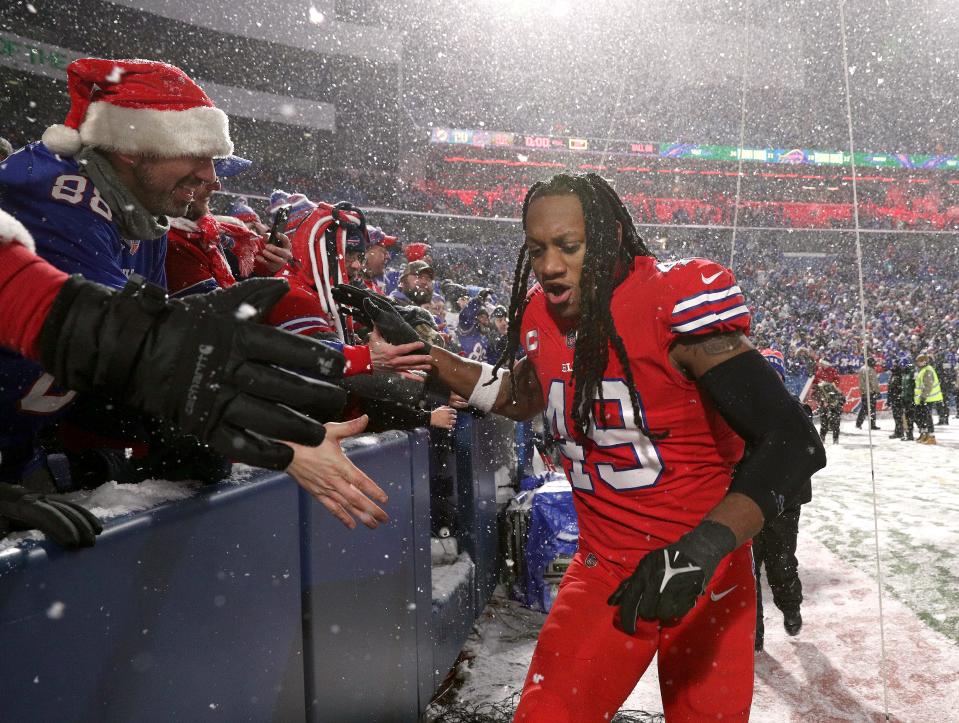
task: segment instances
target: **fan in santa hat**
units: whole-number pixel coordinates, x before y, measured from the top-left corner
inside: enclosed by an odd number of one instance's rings
[[[49,126],[41,138],[50,151],[70,157],[86,145],[123,153],[172,158],[179,157],[223,157],[232,154],[233,145],[230,139],[228,119],[199,86],[177,67],[157,61],[84,58],[72,62],[67,69],[71,107],[64,124]]]

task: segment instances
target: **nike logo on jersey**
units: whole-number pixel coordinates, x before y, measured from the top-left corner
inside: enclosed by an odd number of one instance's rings
[[[703,283],[707,285],[711,284],[714,281],[722,274],[722,270],[708,277],[701,274],[701,278]]]
[[[730,593],[738,587],[738,585],[735,585],[720,593],[710,592],[710,599],[714,602],[719,601]]]

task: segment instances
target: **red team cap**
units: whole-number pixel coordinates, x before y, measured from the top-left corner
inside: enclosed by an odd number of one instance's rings
[[[430,247],[427,243],[416,242],[405,245],[404,253],[410,263],[424,258],[426,254],[430,252]]]
[[[43,143],[54,153],[70,156],[78,152],[83,144],[125,153],[148,154],[163,157],[228,157],[233,150],[227,117],[195,82],[177,67],[157,61],[84,58],[72,62],[67,69],[71,106],[64,123],[51,126],[42,135]]]
[[[370,246],[377,245],[383,246],[387,250],[391,249],[397,244],[398,240],[396,236],[387,235],[382,229],[376,226],[368,226],[369,244]]]

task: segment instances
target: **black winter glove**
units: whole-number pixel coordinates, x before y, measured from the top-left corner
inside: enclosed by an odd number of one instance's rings
[[[332,291],[334,299],[340,308],[362,324],[369,327],[373,325],[374,320],[370,312],[364,307],[367,301],[388,310],[391,308],[396,311],[405,322],[412,327],[418,324],[427,324],[436,330],[436,323],[432,314],[424,308],[412,305],[400,306],[393,301],[371,290],[355,286],[351,284],[341,284],[333,287]]]
[[[103,529],[99,520],[90,512],[81,506],[52,495],[39,494],[19,485],[0,484],[0,539],[12,531],[36,529],[42,532],[61,546],[67,548],[89,547],[94,545],[96,537]]]
[[[334,300],[343,312],[347,313],[364,326],[371,328],[373,324],[372,320],[362,307],[365,300],[377,297],[392,304],[388,299],[369,289],[349,284],[339,284],[332,287],[332,293]]]
[[[641,560],[633,574],[622,582],[608,600],[608,605],[620,606],[620,619],[623,629],[629,634],[635,633],[637,616],[642,619],[669,622],[681,617],[690,611],[704,591],[720,561],[737,547],[734,533],[723,524],[707,519],[673,544],[649,553]]]
[[[429,354],[432,346],[422,338],[410,324],[405,321],[399,310],[384,298],[369,298],[363,301],[363,309],[389,344],[400,345],[415,342],[421,342],[423,346],[421,354]]]
[[[401,306],[396,308],[404,321],[408,324],[413,327],[420,325],[424,325],[428,326],[434,330],[438,329],[435,319],[430,311],[422,307],[412,306]]]
[[[174,423],[182,432],[194,435],[231,459],[262,467],[284,470],[292,460],[292,449],[273,440],[285,440],[313,446],[323,441],[326,431],[320,422],[336,418],[345,404],[346,394],[333,384],[291,373],[280,367],[302,370],[307,374],[338,378],[346,362],[339,353],[315,341],[254,323],[289,290],[283,280],[262,278],[246,281],[224,290],[170,301],[162,290],[134,276],[120,294],[76,276],[69,279],[58,294],[40,333],[42,365],[65,387],[77,391],[92,391]]]

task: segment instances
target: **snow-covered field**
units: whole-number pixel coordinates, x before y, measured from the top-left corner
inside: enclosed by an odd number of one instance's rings
[[[889,439],[892,419],[879,417],[880,430],[872,433],[883,601],[881,627],[877,581],[875,523],[868,431],[855,429],[852,419],[844,421],[839,445],[827,442],[828,467],[814,477],[814,499],[802,509],[798,555],[806,600],[803,605],[804,628],[796,638],[786,636],[767,588],[765,595],[766,649],[756,657],[756,684],[751,721],[879,721],[891,721],[959,721],[959,420],[937,430],[937,447]],[[509,697],[521,687],[543,617],[499,596],[490,603],[468,644],[469,664],[460,666],[461,686],[450,709],[464,711]],[[624,709],[662,712],[654,664],[624,705]],[[880,678],[883,636],[885,645],[887,693]]]

